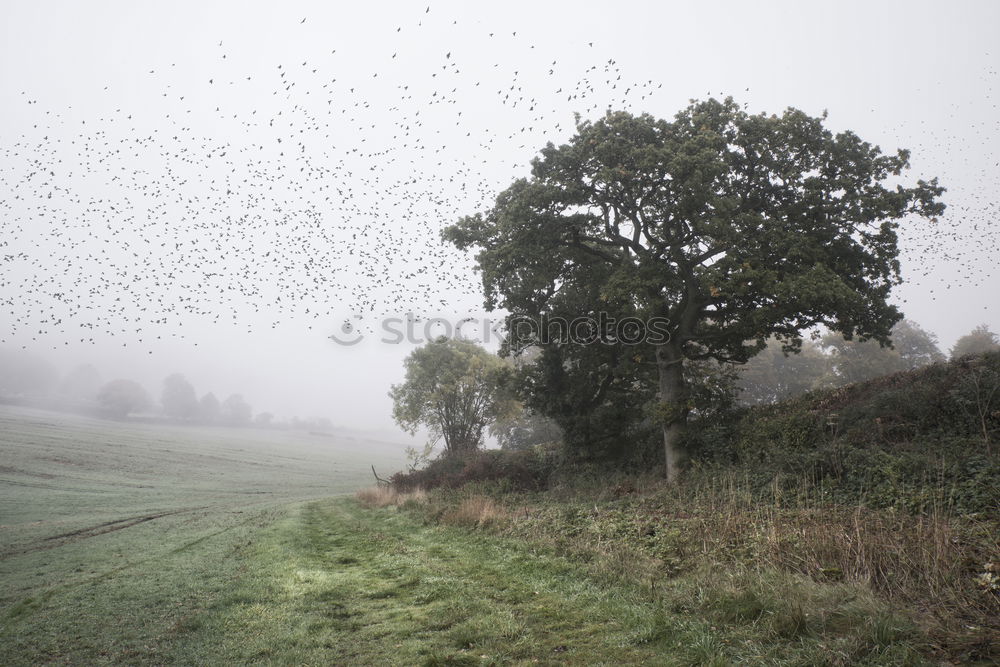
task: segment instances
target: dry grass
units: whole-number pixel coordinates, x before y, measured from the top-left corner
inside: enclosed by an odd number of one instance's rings
[[[745,487],[731,482],[682,494],[654,485],[620,483],[595,493],[567,492],[557,500],[553,495],[491,496],[481,493],[433,494],[428,509],[439,521],[508,534],[551,546],[558,552],[585,560],[599,575],[648,581],[653,589],[680,575],[704,571],[761,577],[776,572],[822,584],[854,586],[911,613],[929,635],[952,647],[969,644],[1000,646],[1000,585],[991,570],[1000,560],[1000,538],[995,521],[951,515],[942,510],[925,515],[817,503],[788,505],[781,501],[768,503],[753,499]]]
[[[556,493],[518,493],[482,486],[418,494],[422,516],[432,521],[499,534],[550,548],[553,554],[581,563],[589,574],[612,585],[632,581],[676,613],[702,615],[755,632],[773,642],[816,640],[816,659],[802,664],[859,664],[919,664],[914,651],[948,660],[990,663],[1000,658],[1000,537],[995,518],[954,516],[941,509],[925,515],[823,503],[814,497],[755,499],[748,484],[734,477],[680,490],[642,479],[615,479],[613,484],[566,484]],[[371,488],[357,494],[367,506],[405,505],[411,495],[386,488]],[[827,657],[829,637],[839,637],[836,660]]]
[[[731,483],[703,490],[676,505],[683,519],[672,523],[680,527],[703,557],[715,561],[740,560],[800,573],[816,579],[858,582],[890,598],[933,608],[946,604],[953,611],[962,608],[987,617],[1000,611],[1000,599],[981,586],[982,574],[987,564],[1000,559],[1000,539],[995,521],[980,518],[955,516],[940,508],[923,515],[867,508],[861,505],[851,507],[814,503],[785,507],[780,499],[770,504],[752,500],[748,492]]]
[[[446,511],[441,518],[443,522],[455,525],[482,527],[501,525],[509,521],[509,512],[495,502],[492,498],[482,495],[472,495],[461,500],[454,509]]]
[[[356,498],[362,506],[371,507],[403,506],[409,503],[422,504],[427,502],[427,494],[424,490],[419,488],[403,492],[398,491],[390,486],[380,485],[361,489],[355,493]]]
[[[1000,553],[1000,544],[986,532],[986,528],[940,515],[916,517],[859,509],[799,510],[745,509],[716,514],[700,514],[682,522],[683,529],[702,555],[717,562],[738,560],[803,574],[817,579],[859,582],[889,597],[912,602],[944,604],[953,610],[960,608],[998,611],[997,600],[984,592],[977,582],[984,566]]]
[[[546,493],[512,493],[505,487],[484,485],[432,492],[421,512],[433,521],[502,534],[551,547],[554,553],[586,564],[588,572],[604,580],[641,582],[653,596],[682,582],[696,582],[696,589],[712,592],[720,575],[739,577],[741,582],[773,582],[774,591],[762,583],[750,603],[740,594],[714,591],[737,607],[764,604],[779,636],[800,628],[821,633],[844,611],[831,603],[829,620],[804,597],[787,601],[782,581],[804,582],[805,590],[858,594],[870,602],[857,608],[858,628],[871,626],[873,647],[888,643],[882,635],[899,635],[878,610],[896,609],[919,628],[926,653],[960,660],[1000,660],[1000,526],[995,515],[954,515],[941,499],[925,514],[831,503],[808,479],[775,487],[766,495],[741,474],[702,477],[682,487],[667,486],[656,477],[590,475],[560,480]],[[842,664],[853,664],[857,656],[842,658]]]
[[[1000,657],[1000,589],[990,586],[989,569],[1000,557],[1000,535],[994,522],[951,516],[939,511],[923,517],[859,507],[791,509],[769,506],[752,507],[741,503],[727,507],[716,505],[713,512],[699,507],[685,507],[686,517],[661,524],[679,529],[680,537],[673,553],[684,553],[686,562],[716,563],[735,570],[772,571],[800,574],[818,582],[855,584],[909,612],[935,644],[953,654],[969,651],[994,659]]]

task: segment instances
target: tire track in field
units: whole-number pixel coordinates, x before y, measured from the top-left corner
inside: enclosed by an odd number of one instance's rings
[[[87,528],[83,528],[62,534],[44,538],[44,541],[48,541],[74,537],[86,538],[126,528],[158,518],[206,508],[207,507],[196,507],[133,517],[106,522]]]
[[[58,547],[71,542],[99,536],[138,525],[164,517],[193,512],[210,508],[206,506],[201,506],[129,517],[105,522],[95,525],[52,536],[45,537],[21,547],[0,552],[0,560],[12,557]]]

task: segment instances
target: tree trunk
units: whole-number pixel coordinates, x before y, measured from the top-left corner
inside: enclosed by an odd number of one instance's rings
[[[683,429],[688,409],[686,403],[687,398],[682,366],[683,356],[680,350],[669,344],[656,347],[656,357],[659,380],[660,400],[664,410],[662,424],[666,465],[666,481],[673,483],[679,479],[681,468],[684,462],[685,454],[679,442]]]

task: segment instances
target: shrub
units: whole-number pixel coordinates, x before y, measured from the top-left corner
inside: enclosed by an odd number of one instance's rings
[[[774,405],[760,406],[708,420],[693,421],[685,437],[695,468],[703,470],[737,470],[757,488],[762,496],[788,495],[805,480],[829,500],[925,512],[943,504],[960,513],[990,512],[1000,505],[1000,456],[992,444],[1000,430],[1000,362],[1000,352],[890,375],[838,389],[816,392]]]
[[[439,457],[423,468],[406,473],[397,473],[390,478],[393,488],[402,491],[415,488],[431,489],[440,487],[455,488],[474,482],[487,482],[504,481],[512,491],[539,490],[545,487],[552,469],[551,456],[542,450],[515,451],[495,450],[485,450],[463,455],[452,454]]]
[[[426,493],[423,489],[417,488],[402,492],[390,486],[381,485],[374,487],[367,487],[356,492],[356,498],[363,506],[370,507],[402,506],[411,503],[424,503],[427,499]]]

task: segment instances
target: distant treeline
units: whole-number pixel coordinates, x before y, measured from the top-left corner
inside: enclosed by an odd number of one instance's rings
[[[691,385],[692,417],[722,414],[732,407],[772,404],[816,390],[833,389],[904,371],[909,371],[947,360],[935,335],[910,320],[903,320],[892,329],[892,347],[884,347],[874,341],[845,340],[841,335],[832,333],[803,340],[799,352],[786,353],[778,339],[769,339],[765,348],[743,365],[723,364],[710,361],[685,361],[685,372]],[[504,449],[526,449],[545,442],[561,441],[567,451],[586,456],[617,457],[625,454],[617,450],[639,439],[652,436],[653,423],[644,407],[655,399],[656,386],[647,368],[637,368],[635,376],[645,381],[613,384],[598,407],[583,410],[584,403],[593,393],[592,387],[564,381],[559,392],[552,391],[553,379],[568,375],[565,364],[545,365],[539,355],[528,355],[522,362],[518,373],[528,379],[521,384],[529,389],[524,412],[513,418],[498,421],[492,429]],[[1000,337],[982,324],[958,340],[946,356],[953,360],[1000,350]]]
[[[232,394],[220,401],[211,390],[199,397],[194,387],[181,373],[175,373],[165,378],[157,401],[139,382],[119,377],[105,382],[99,370],[93,364],[79,364],[63,377],[47,360],[27,352],[0,348],[0,403],[14,404],[112,419],[136,419],[190,424],[303,430],[325,432],[333,430],[332,421],[324,417],[277,419],[273,413],[265,411],[256,413],[241,394]]]

